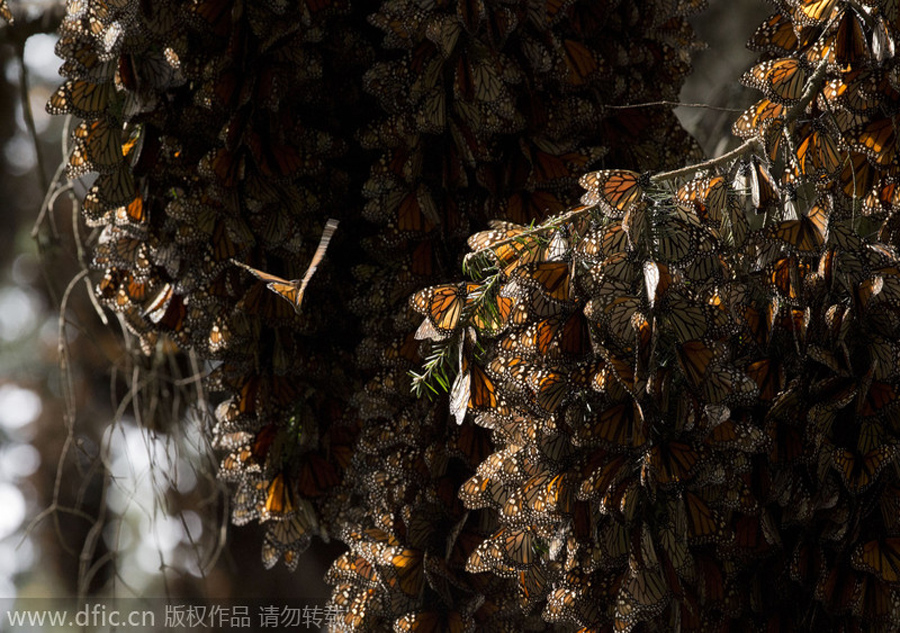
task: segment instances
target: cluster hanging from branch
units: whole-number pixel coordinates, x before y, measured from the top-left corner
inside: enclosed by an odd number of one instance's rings
[[[685,17],[703,8],[701,1],[384,1],[363,8],[343,2],[89,0],[69,4],[57,49],[67,80],[51,98],[48,110],[77,117],[65,175],[98,174],[82,204],[101,303],[118,313],[148,354],[190,349],[216,364],[206,383],[219,398],[212,443],[221,451],[220,478],[234,485],[232,521],[264,523],[263,563],[295,565],[314,537],[339,538],[349,547],[328,572],[339,630],[760,630],[894,630],[900,623],[900,429],[897,409],[900,295],[896,127],[900,101],[894,39],[900,29],[900,10],[894,1],[790,0],[759,28],[749,44],[763,56],[741,81],[765,95],[733,124],[742,146],[707,162],[663,102],[675,100],[697,43]]]

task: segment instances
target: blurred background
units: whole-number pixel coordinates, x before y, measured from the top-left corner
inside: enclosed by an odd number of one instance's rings
[[[60,82],[53,32],[63,13],[63,3],[10,0],[17,24],[0,27],[0,273],[0,509],[0,599],[83,596],[154,596],[203,600],[278,599],[324,604],[329,589],[320,578],[340,548],[316,542],[293,574],[281,566],[267,572],[260,561],[261,529],[228,526],[228,497],[214,478],[215,461],[204,432],[210,416],[182,403],[197,400],[202,363],[188,357],[175,368],[165,359],[143,358],[128,348],[121,325],[92,300],[81,231],[73,221],[72,196],[83,195],[90,181],[62,184],[58,171],[68,130],[66,119],[45,114],[44,104]],[[735,145],[729,125],[755,97],[737,81],[755,57],[743,44],[772,9],[760,0],[711,0],[710,7],[692,20],[707,49],[695,53],[694,70],[682,92],[681,102],[713,107],[678,107],[678,115],[711,157]]]

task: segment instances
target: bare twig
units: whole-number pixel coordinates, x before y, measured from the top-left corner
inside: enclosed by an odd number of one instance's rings
[[[661,182],[687,176],[698,171],[710,170],[745,154],[749,154],[758,149],[764,149],[760,140],[754,137],[748,140],[733,150],[719,157],[687,167],[657,174],[651,177],[651,182]],[[825,80],[828,64],[827,59],[820,62],[809,79],[803,94],[799,100],[785,113],[783,121],[785,129],[802,114],[819,92]]]
[[[621,105],[604,105],[603,110],[624,110],[641,108],[660,107],[678,107],[702,109],[717,111],[737,113],[742,111],[739,109],[700,103],[687,103],[676,101],[663,100],[659,101],[649,102],[635,104]]]

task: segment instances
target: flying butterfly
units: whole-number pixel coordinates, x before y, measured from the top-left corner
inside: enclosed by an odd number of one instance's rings
[[[330,218],[326,223],[320,241],[311,261],[302,279],[288,281],[274,275],[258,270],[235,260],[234,263],[246,269],[259,279],[267,283],[267,287],[292,305],[297,314],[301,314],[301,307],[305,291],[317,268],[324,257],[330,241],[340,221]]]

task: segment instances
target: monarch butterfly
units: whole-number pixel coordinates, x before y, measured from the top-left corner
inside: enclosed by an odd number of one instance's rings
[[[512,521],[536,521],[541,522],[554,520],[553,515],[563,514],[567,515],[571,513],[573,508],[575,499],[571,476],[565,473],[559,474],[546,473],[532,477],[511,495],[502,508],[501,513],[503,517]]]
[[[767,18],[757,29],[748,42],[748,48],[755,51],[779,55],[788,52],[792,52],[805,46],[809,40],[808,31],[802,42],[798,38],[791,19],[779,12]]]
[[[842,129],[847,129],[852,122],[856,119],[855,114],[867,114],[878,105],[878,87],[873,84],[871,73],[860,70],[853,70],[843,74],[839,77],[826,82],[822,89],[821,93],[828,110],[834,111],[836,119]],[[842,109],[850,112],[842,113]]]
[[[538,565],[531,565],[526,570],[517,572],[517,584],[519,604],[520,609],[526,612],[532,608],[546,597],[548,578],[542,566]]]
[[[615,611],[614,630],[619,631],[630,631],[639,620],[652,618],[663,612],[672,595],[668,585],[658,565],[651,567],[642,567],[630,573],[628,578],[623,584],[616,602]]]
[[[526,566],[534,564],[540,555],[539,546],[541,539],[533,526],[524,526],[519,528],[504,527],[497,531],[489,540],[502,542],[502,550],[507,560],[518,566]]]
[[[459,425],[463,423],[466,413],[469,409],[477,410],[493,409],[503,405],[498,400],[496,388],[484,369],[473,362],[463,354],[463,348],[466,343],[460,341],[460,357],[459,372],[450,391],[450,412]]]
[[[724,537],[725,524],[720,515],[715,511],[699,496],[687,490],[683,496],[687,515],[688,537],[695,543],[714,541],[722,541]]]
[[[797,161],[799,168],[799,174],[807,176],[817,176],[827,179],[834,175],[841,167],[844,159],[839,152],[837,143],[826,130],[814,129],[801,143],[797,149]]]
[[[616,253],[620,253],[629,249],[627,234],[620,221],[614,221],[601,228],[592,230],[585,235],[579,242],[576,248],[578,254],[582,259],[589,260],[603,259]]]
[[[604,306],[592,300],[586,304],[584,310],[585,316],[589,319],[597,321],[606,335],[617,345],[625,349],[629,349],[633,346],[636,334],[636,330],[633,326],[635,315],[639,315],[643,305],[641,299],[631,296],[621,296],[615,298]]]
[[[799,219],[783,221],[771,229],[771,237],[788,245],[791,250],[801,255],[813,255],[821,252],[828,237],[828,225],[832,204],[830,196],[823,196],[805,213],[801,215]]]
[[[754,157],[750,164],[746,166],[745,176],[751,196],[751,202],[754,208],[761,210],[767,207],[771,204],[777,204],[781,196],[779,189],[775,180],[766,165]]]
[[[477,473],[463,483],[459,491],[459,496],[466,508],[471,510],[488,507],[493,508],[503,508],[509,498],[510,493],[506,486],[496,476]]]
[[[701,224],[697,216],[692,213],[687,212],[685,208],[677,206],[664,216],[661,221],[657,222],[654,228],[655,247],[660,261],[675,265],[683,265],[698,256],[712,251],[716,244],[715,236],[705,227]]]
[[[532,373],[529,377],[529,383],[535,395],[535,402],[541,409],[549,413],[554,413],[566,399],[571,392],[572,386],[567,375],[558,371],[542,369]]]
[[[505,578],[514,578],[518,571],[515,566],[510,564],[501,543],[491,538],[487,538],[478,544],[466,561],[465,570],[470,573],[479,574],[488,571]]]
[[[352,552],[345,552],[334,561],[326,573],[324,580],[330,584],[337,584],[343,581],[360,584],[364,587],[375,586],[381,581],[374,565],[364,557]]]
[[[598,543],[602,558],[604,562],[608,561],[612,564],[622,565],[630,554],[632,546],[632,539],[631,530],[618,520],[608,520],[601,528]]]
[[[100,83],[109,80],[113,80],[119,61],[114,58],[110,59],[101,59],[92,40],[72,32],[63,32],[55,47],[56,55],[65,61],[59,71],[61,75],[71,79],[81,78]]]
[[[410,299],[410,303],[415,310],[426,317],[426,321],[423,325],[427,324],[437,333],[438,337],[445,337],[452,333],[456,328],[464,309],[469,301],[469,294],[481,288],[478,284],[460,283],[427,288],[418,292]],[[426,336],[426,331],[417,333],[417,338],[436,338],[433,336]]]
[[[801,0],[793,13],[793,16],[797,24],[802,27],[815,26],[824,22],[830,20],[838,4],[837,0]]]
[[[888,22],[885,21],[882,15],[876,17],[876,23],[872,33],[871,48],[872,54],[880,65],[886,60],[894,57],[896,49],[892,34],[888,27]]]
[[[777,395],[784,388],[784,377],[782,368],[780,363],[773,359],[770,358],[752,362],[747,366],[746,371],[749,376],[758,386],[760,399],[768,402],[774,400]]]
[[[854,10],[848,7],[843,13],[833,40],[834,59],[843,66],[855,64],[868,58],[868,47],[867,42],[860,19]]]
[[[349,605],[343,610],[343,614],[337,621],[343,629],[354,631],[363,629],[368,618],[366,618],[369,606],[375,607],[380,597],[380,593],[374,588],[367,588],[355,595],[352,600],[348,600]],[[348,588],[344,591],[352,595],[352,590],[358,588],[354,586],[353,589]],[[342,585],[335,588],[335,592],[341,589]]]
[[[288,281],[271,274],[263,272],[240,262],[235,261],[234,263],[246,269],[259,279],[265,282],[268,288],[290,303],[297,314],[301,314],[301,306],[306,289],[324,256],[332,236],[337,228],[339,220],[329,219],[326,223],[320,241],[311,261],[302,279]]]
[[[478,305],[472,314],[471,323],[479,332],[488,335],[498,335],[509,323],[510,317],[515,307],[519,305],[517,299],[500,295],[495,295],[490,302],[486,301]]]
[[[299,513],[288,519],[269,523],[262,547],[262,561],[266,569],[271,569],[279,559],[283,560],[289,571],[296,570],[301,554],[308,548],[311,542],[311,536],[308,526]]]
[[[66,169],[67,176],[74,179],[90,171],[106,173],[116,170],[123,163],[122,138],[121,126],[112,121],[105,119],[101,119],[97,121],[81,121],[71,135],[75,140]]]
[[[844,136],[845,140],[851,149],[861,152],[877,165],[882,166],[892,165],[897,155],[897,148],[895,127],[897,123],[894,117],[875,120],[861,127],[847,132]]]
[[[454,94],[457,100],[470,103],[475,101],[493,103],[509,98],[506,89],[495,64],[491,64],[488,59],[471,60],[472,54],[464,53],[459,56],[455,73]]]
[[[489,429],[477,424],[463,424],[450,431],[450,440],[448,444],[448,454],[458,457],[475,467],[486,459],[493,449]]]
[[[567,73],[565,78],[568,83],[574,86],[581,86],[592,80],[599,71],[605,70],[602,58],[597,53],[578,41],[566,39],[562,45]]]
[[[529,233],[528,227],[503,221],[492,221],[490,230],[477,233],[468,238],[467,245],[475,252],[466,256],[466,261],[469,262],[481,252],[486,252],[504,275],[509,277],[520,265],[540,261],[543,257],[545,248],[538,233]]]
[[[740,79],[747,86],[761,90],[771,101],[779,103],[788,103],[798,100],[803,94],[809,73],[807,68],[802,61],[789,57],[764,62],[755,66]]]
[[[680,484],[690,479],[693,475],[692,471],[702,459],[702,454],[690,446],[680,442],[672,441],[654,445],[645,452],[642,462],[641,477],[642,481],[654,481],[660,486],[665,487]]]
[[[285,476],[283,472],[279,472],[271,481],[261,481],[261,486],[265,491],[266,496],[261,513],[261,520],[275,519],[279,520],[287,518],[294,514],[297,506],[295,496],[290,484],[285,482]]]
[[[701,221],[710,223],[715,228],[719,227],[723,218],[723,212],[728,202],[728,186],[723,175],[713,177],[701,178],[690,181],[678,189],[676,193],[677,199],[691,206]]]
[[[701,386],[706,376],[715,355],[714,351],[707,346],[703,341],[697,340],[691,340],[685,342],[678,346],[678,358],[682,371],[688,382],[696,387]]]
[[[854,568],[874,575],[886,583],[897,583],[900,579],[900,538],[892,537],[867,542],[857,547],[851,558],[851,563]]]
[[[833,460],[834,465],[849,491],[853,494],[861,494],[871,486],[876,480],[881,471],[893,461],[897,454],[897,447],[893,445],[882,445],[863,454],[837,447],[834,449]]]
[[[636,402],[626,402],[615,405],[600,412],[579,434],[585,444],[590,445],[605,445],[612,449],[631,448],[638,448],[644,445],[647,440],[643,414]]]
[[[376,562],[380,569],[384,583],[393,589],[398,589],[408,596],[415,598],[419,597],[424,588],[425,577],[424,572],[424,552],[418,549],[411,549],[399,547],[392,547],[383,551]]]
[[[785,111],[785,105],[766,98],[758,102],[742,113],[732,126],[733,133],[745,140],[755,136],[769,147],[767,134],[770,127],[781,121],[782,115]]]
[[[327,491],[340,483],[340,478],[337,470],[332,463],[316,453],[312,452],[304,454],[296,480],[297,491],[304,497],[313,498],[324,495]]]
[[[625,462],[625,456],[612,457],[601,451],[597,456],[591,459],[583,471],[586,476],[577,491],[576,498],[580,501],[596,500],[607,494],[608,489],[624,476],[623,466]]]
[[[531,368],[524,358],[514,355],[501,353],[493,359],[487,368],[491,375],[506,383],[505,388],[521,390],[528,386],[528,378]]]
[[[536,288],[542,295],[549,299],[561,302],[569,302],[572,289],[572,284],[570,272],[572,267],[571,262],[546,262],[542,263],[523,265],[517,270],[516,279],[523,285]]]
[[[561,213],[565,210],[566,206],[557,195],[549,191],[538,190],[534,191],[518,191],[512,194],[505,202],[505,215],[514,222],[520,223]]]
[[[859,581],[858,600],[855,605],[855,610],[864,614],[866,618],[873,622],[889,622],[895,617],[897,600],[895,587],[871,575],[864,575]]]
[[[900,535],[900,484],[896,483],[892,483],[885,486],[882,490],[879,499],[880,515],[889,536],[896,536]]]
[[[793,256],[779,259],[768,267],[770,281],[775,290],[785,299],[794,302],[801,296],[802,286],[802,281],[811,268],[810,264]]]
[[[579,275],[579,280],[584,287],[585,293],[594,298],[600,298],[628,294],[634,294],[634,285],[641,276],[642,271],[637,257],[631,253],[621,252],[612,255],[601,262],[590,267],[587,275]]]
[[[406,193],[400,201],[396,209],[396,225],[399,230],[417,233],[430,233],[440,221],[430,195],[422,186],[419,190]],[[400,196],[405,192],[399,191]]]
[[[236,525],[244,525],[254,519],[258,518],[259,492],[254,484],[248,479],[245,478],[240,480],[237,488],[232,497],[232,522]]]
[[[163,287],[144,309],[143,316],[153,323],[168,331],[175,333],[183,332],[187,315],[187,307],[184,300],[184,296],[175,294],[173,285],[167,282]]]
[[[874,184],[876,173],[869,161],[866,154],[853,151],[851,151],[838,179],[842,186],[842,191],[849,197],[856,199],[864,199]]]
[[[419,341],[415,338],[414,333],[409,333],[405,338],[393,340],[382,352],[382,356],[386,362],[392,365],[406,366],[411,364],[416,365],[421,364],[421,358],[419,352]]]
[[[393,630],[397,633],[465,633],[474,629],[474,622],[470,616],[465,616],[458,611],[440,611],[426,610],[406,614],[394,621]]]
[[[92,120],[98,119],[108,111],[112,100],[115,96],[115,87],[112,81],[107,81],[100,83],[95,83],[79,79],[67,81],[51,96],[46,106],[48,113],[54,115],[71,114],[85,119]]]
[[[620,219],[643,197],[642,177],[640,173],[623,170],[603,170],[589,173],[581,177],[579,184],[588,191],[581,199],[582,204],[586,206],[595,206],[600,205],[605,212],[615,219]]]
[[[100,298],[109,305],[120,309],[131,304],[141,305],[147,300],[150,287],[148,281],[137,278],[129,272],[115,269],[106,270],[104,278],[97,284],[97,293]]]
[[[523,332],[517,332],[506,337],[501,341],[500,345],[503,350],[522,353],[528,356],[537,354],[542,355],[548,354],[555,340],[555,335],[561,324],[561,317],[555,316],[532,324]]]

